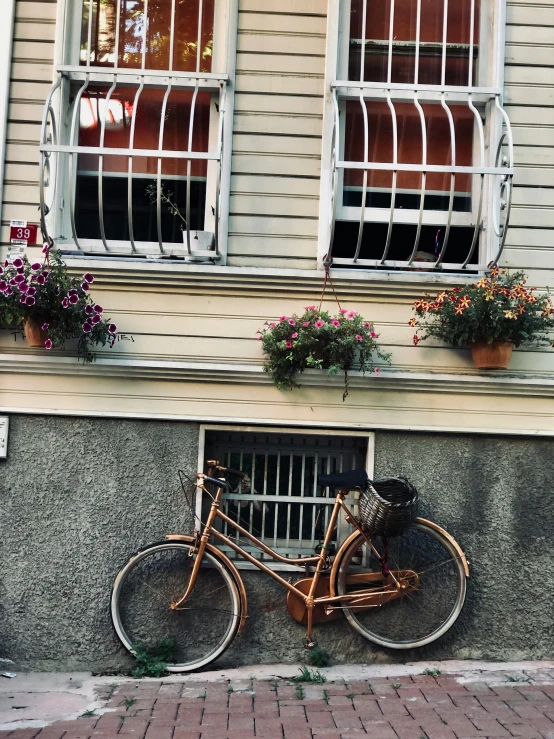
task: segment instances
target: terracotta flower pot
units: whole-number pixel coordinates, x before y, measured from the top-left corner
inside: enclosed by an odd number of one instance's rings
[[[511,341],[500,341],[494,340],[491,345],[486,342],[477,342],[471,345],[472,357],[476,368],[481,369],[507,369],[512,355],[513,345]]]
[[[41,324],[28,319],[24,324],[24,331],[27,342],[30,347],[40,347],[44,348],[48,335],[46,331],[41,328]]]

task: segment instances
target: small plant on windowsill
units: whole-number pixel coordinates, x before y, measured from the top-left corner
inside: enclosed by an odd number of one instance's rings
[[[363,319],[358,313],[342,309],[334,316],[313,306],[307,306],[303,315],[281,316],[277,322],[266,322],[266,327],[257,333],[267,358],[263,369],[272,376],[279,389],[289,389],[299,387],[296,377],[307,368],[327,369],[329,376],[344,372],[345,387],[343,400],[348,396],[348,372],[356,368],[365,373],[371,371],[379,375],[380,369],[374,365],[375,357],[389,363],[391,354],[383,352],[376,342],[378,337],[371,323]]]
[[[429,337],[436,338],[455,347],[470,347],[476,367],[483,369],[506,369],[510,360],[513,346],[518,347],[524,344],[554,344],[546,332],[554,331],[554,309],[548,295],[536,296],[536,288],[526,287],[526,274],[521,271],[510,274],[507,270],[491,269],[490,275],[465,288],[458,287],[438,293],[434,299],[428,293],[420,300],[414,302],[416,316],[409,321],[409,325],[417,329],[412,341],[416,344]]]
[[[29,346],[41,346],[47,349],[58,348],[63,349],[67,340],[76,338],[78,355],[85,362],[91,362],[96,358],[91,348],[98,345],[114,345],[117,327],[104,318],[102,307],[93,300],[88,291],[95,278],[86,272],[80,280],[70,276],[59,252],[51,250],[49,244],[43,246],[44,264],[37,261],[31,264],[27,259],[16,258],[11,265],[7,260],[0,269],[0,327],[5,328],[23,326]]]

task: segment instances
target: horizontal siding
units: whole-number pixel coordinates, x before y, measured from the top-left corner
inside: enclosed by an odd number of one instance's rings
[[[8,116],[8,122],[2,217],[0,244],[6,244],[9,236],[8,226],[11,219],[21,219],[38,224],[39,183],[38,150],[42,112],[45,98],[51,85],[55,30],[56,3],[45,0],[17,0],[16,7]]]
[[[326,41],[326,0],[271,3],[266,5],[248,0],[241,0],[239,7],[239,26],[231,191],[231,209],[228,260],[230,265],[315,268],[317,252],[318,208],[323,102],[323,87]],[[266,7],[279,11],[259,12]]]

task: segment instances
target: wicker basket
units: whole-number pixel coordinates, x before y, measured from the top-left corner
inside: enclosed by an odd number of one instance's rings
[[[360,523],[373,535],[389,537],[400,535],[412,522],[416,518],[419,498],[417,490],[407,479],[398,477],[373,480],[372,484],[368,483],[367,487],[362,491],[358,502]]]

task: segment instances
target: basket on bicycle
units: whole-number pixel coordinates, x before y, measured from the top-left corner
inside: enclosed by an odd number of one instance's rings
[[[398,477],[377,479],[368,484],[361,492],[358,503],[359,519],[365,529],[373,535],[388,537],[400,535],[413,521],[417,516],[417,512],[419,497],[417,490],[406,478]]]

